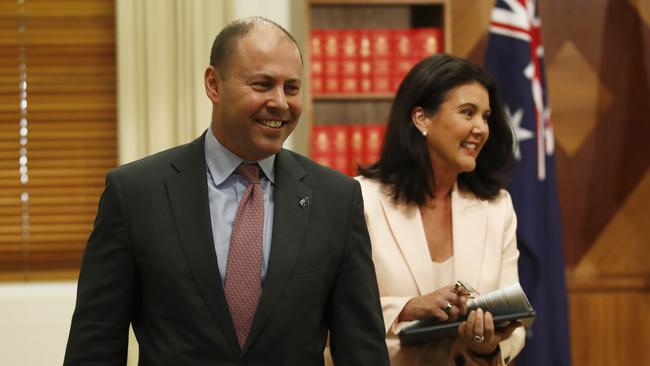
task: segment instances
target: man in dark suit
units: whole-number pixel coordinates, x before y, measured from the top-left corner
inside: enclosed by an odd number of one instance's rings
[[[65,365],[122,365],[126,362],[129,322],[133,325],[140,347],[140,365],[322,365],[328,331],[333,360],[340,365],[388,365],[384,329],[359,184],[355,181],[282,148],[282,144],[295,127],[301,112],[301,87],[302,59],[295,41],[282,27],[260,17],[234,22],[217,35],[204,79],[207,94],[213,103],[212,127],[197,140],[118,168],[108,174],[94,227],[86,248],[79,280],[77,301],[66,352]],[[255,209],[246,208],[247,202],[256,202]],[[254,225],[245,218],[256,217]]]

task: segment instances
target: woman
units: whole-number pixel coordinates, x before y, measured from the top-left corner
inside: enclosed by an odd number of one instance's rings
[[[516,246],[516,219],[509,194],[504,189],[504,172],[513,157],[513,134],[507,123],[497,95],[495,84],[482,68],[465,60],[447,55],[437,55],[425,59],[415,66],[401,83],[394,100],[380,159],[372,165],[360,171],[366,218],[373,248],[373,255],[380,291],[388,344],[392,365],[440,365],[457,363],[472,364],[508,364],[524,346],[524,330],[514,323],[503,329],[495,330],[491,314],[479,310],[470,312],[467,321],[461,324],[456,338],[417,347],[400,347],[396,334],[405,322],[432,317],[447,321],[466,314],[466,296],[455,292],[451,284],[459,279],[481,292],[488,292],[518,281],[517,264],[519,253]]]

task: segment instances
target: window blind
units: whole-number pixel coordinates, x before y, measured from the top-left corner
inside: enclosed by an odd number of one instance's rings
[[[113,0],[19,0],[0,2],[0,119],[0,279],[32,279],[55,276],[74,276],[79,266],[87,238],[91,229],[106,172],[116,165],[116,105],[115,6]]]

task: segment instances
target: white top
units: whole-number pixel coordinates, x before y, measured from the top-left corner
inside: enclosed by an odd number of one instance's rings
[[[453,278],[454,269],[453,264],[453,255],[443,262],[432,261],[433,271],[433,280],[434,288],[439,289],[439,288],[453,284],[455,280]]]

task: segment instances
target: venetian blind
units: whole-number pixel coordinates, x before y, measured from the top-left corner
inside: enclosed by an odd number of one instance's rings
[[[115,9],[114,0],[0,0],[0,134],[0,278],[36,278],[58,273],[75,273],[78,269],[87,237],[91,229],[106,172],[116,165],[116,124]]]

